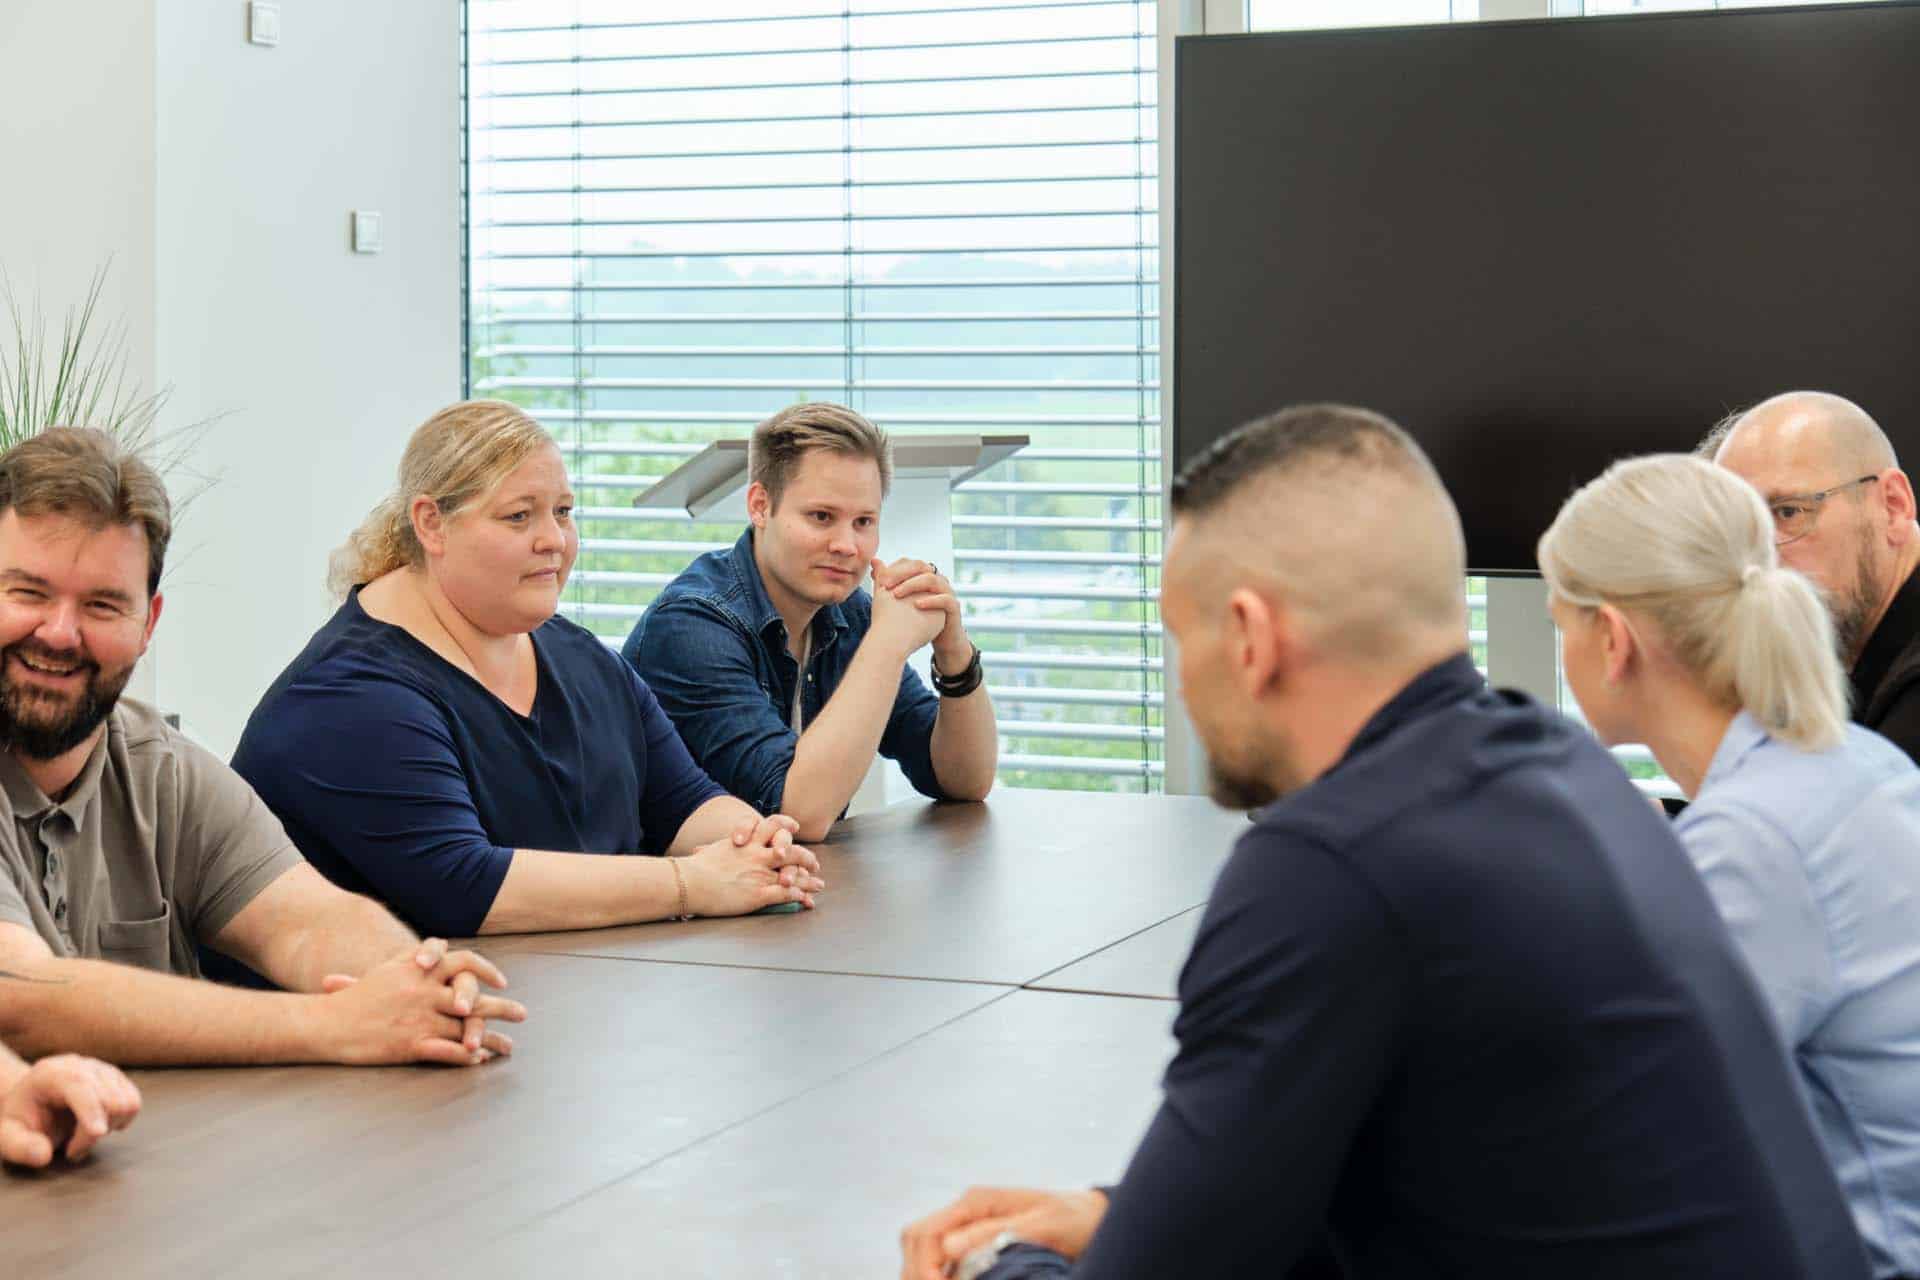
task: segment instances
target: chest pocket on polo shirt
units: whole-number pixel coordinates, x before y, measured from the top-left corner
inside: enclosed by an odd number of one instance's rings
[[[127,921],[107,920],[99,921],[96,939],[101,959],[113,962],[140,967],[164,973],[171,971],[171,922],[169,905],[163,902],[158,916],[151,919]]]

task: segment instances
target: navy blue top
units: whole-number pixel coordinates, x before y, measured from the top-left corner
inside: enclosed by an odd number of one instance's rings
[[[622,653],[657,696],[699,764],[723,786],[764,813],[778,812],[799,736],[792,729],[792,707],[800,666],[789,652],[785,625],[767,594],[755,560],[750,526],[730,551],[704,553],[659,594],[628,637]],[[858,589],[843,604],[823,606],[814,616],[802,708],[802,726],[809,725],[843,678],[871,624],[871,596]],[[931,759],[931,740],[939,700],[910,665],[906,665],[878,752],[895,761],[918,792],[935,799],[951,799],[941,788]]]
[[[313,866],[346,889],[376,897],[424,935],[472,935],[486,917],[516,848],[611,854],[664,852],[692,811],[722,791],[698,769],[647,687],[594,635],[556,615],[531,633],[539,670],[535,702],[525,718],[401,628],[373,619],[359,606],[357,588],[268,691],[248,721],[232,765],[260,793]]]
[[[1588,733],[1517,694],[1489,692],[1464,655],[1428,670],[1381,710],[1327,775],[1258,813],[1224,868],[1181,976],[1176,1056],[1166,1075],[1163,1101],[1075,1277],[1277,1275],[1326,1240],[1354,1280],[1473,1276],[1478,1280],[1706,1280],[1864,1280],[1865,1255],[1767,1012],[1702,883],[1668,827]]]

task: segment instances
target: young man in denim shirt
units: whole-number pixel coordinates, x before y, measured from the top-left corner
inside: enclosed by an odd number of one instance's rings
[[[819,402],[792,406],[757,426],[750,445],[749,527],[731,550],[704,554],[662,592],[629,636],[622,653],[652,689],[702,769],[737,797],[799,820],[801,840],[818,840],[845,808],[878,753],[896,760],[917,790],[935,799],[983,799],[994,781],[997,735],[976,649],[964,631],[959,600],[937,566],[915,559],[877,560],[881,507],[891,480],[890,446],[884,433],[851,409]],[[938,698],[906,663],[911,654],[931,643]],[[859,584],[872,571],[872,596]]]

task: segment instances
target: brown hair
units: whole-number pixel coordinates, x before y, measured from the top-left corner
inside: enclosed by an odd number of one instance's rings
[[[823,448],[843,455],[873,459],[879,468],[883,496],[889,492],[892,475],[891,445],[886,433],[856,411],[830,402],[807,402],[785,408],[759,424],[752,433],[749,449],[749,480],[763,485],[776,505],[804,455]]]
[[[110,434],[97,429],[55,427],[31,436],[0,456],[0,511],[13,510],[24,516],[56,514],[82,521],[91,529],[138,525],[145,532],[148,548],[148,596],[157,590],[171,533],[171,508],[164,484],[156,470]]]
[[[410,507],[416,495],[430,497],[446,518],[489,491],[539,448],[555,446],[551,435],[519,406],[500,400],[474,400],[453,404],[438,411],[415,430],[401,458],[397,486],[331,556],[327,585],[342,599],[353,586],[367,583],[398,568],[422,564],[425,555],[413,528]]]

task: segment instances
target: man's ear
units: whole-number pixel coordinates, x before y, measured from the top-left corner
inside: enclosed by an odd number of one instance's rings
[[[1879,472],[1879,482],[1874,487],[1879,491],[1876,497],[1881,504],[1888,518],[1887,540],[1894,547],[1900,547],[1913,540],[1917,508],[1916,499],[1911,481],[1903,471],[1896,467]]]
[[[1290,616],[1253,589],[1242,587],[1233,591],[1227,599],[1223,653],[1233,675],[1249,698],[1258,698],[1274,685],[1282,681],[1295,656]]]
[[[1603,650],[1605,659],[1604,680],[1611,687],[1621,683],[1638,659],[1639,651],[1638,639],[1628,620],[1620,610],[1610,604],[1601,604],[1596,610],[1591,624],[1603,628]]]
[[[149,614],[140,646],[140,653],[144,655],[150,643],[162,611],[164,600],[162,594],[156,591],[150,598],[148,610]]]
[[[750,520],[754,528],[759,529],[764,527],[773,510],[773,502],[770,492],[763,483],[756,481],[750,484],[746,498],[746,504]]]
[[[445,552],[445,518],[434,499],[424,494],[414,496],[409,505],[408,514],[416,539],[428,556],[437,557]]]

